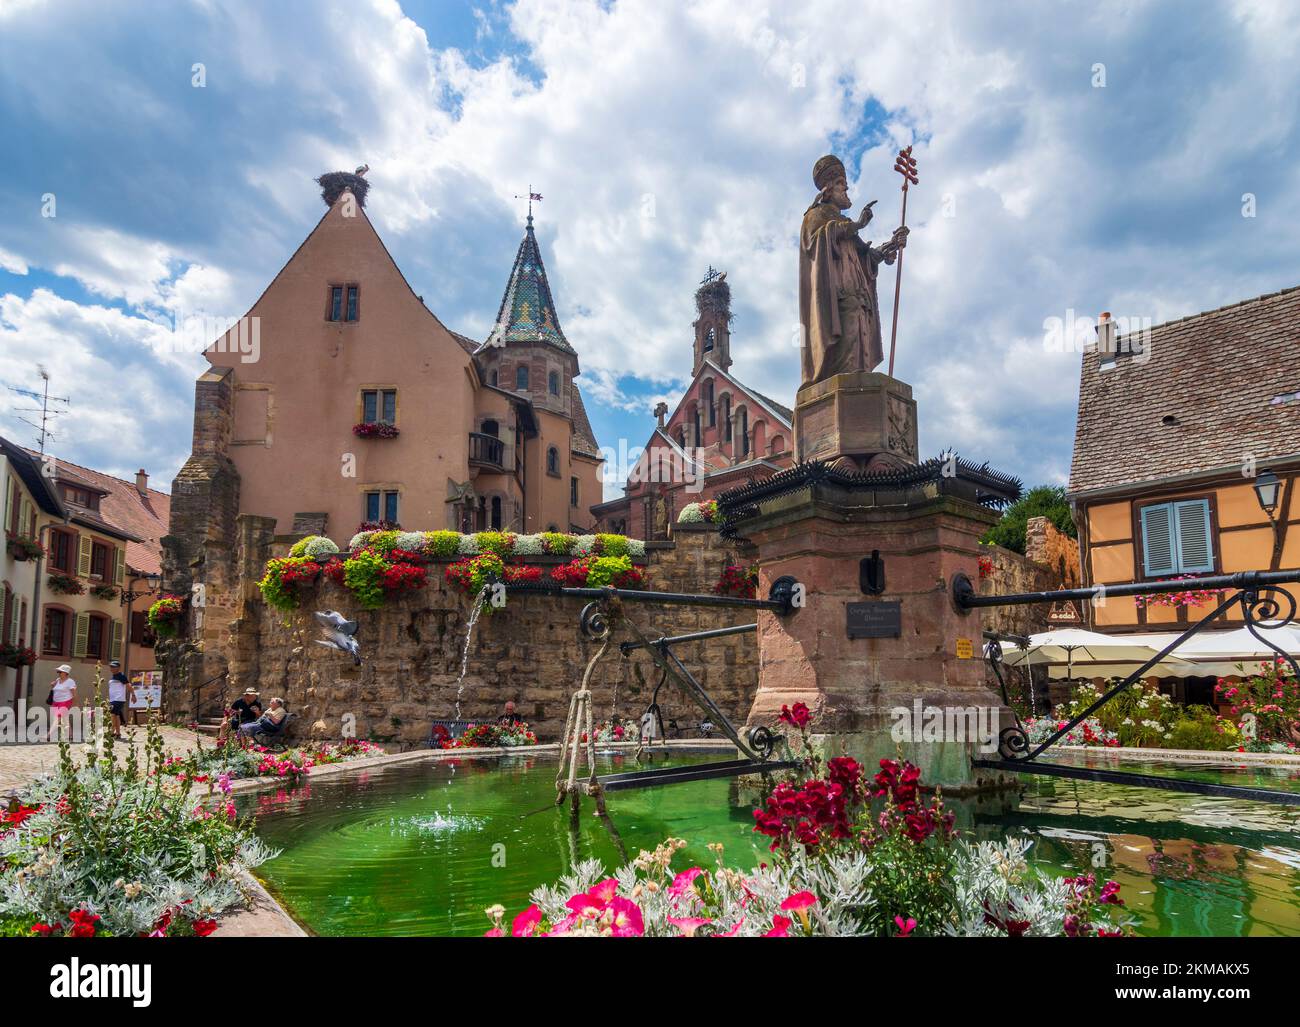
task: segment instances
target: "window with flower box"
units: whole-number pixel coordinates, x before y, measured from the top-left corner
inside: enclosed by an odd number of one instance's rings
[[[397,389],[369,389],[362,391],[362,420],[366,423],[375,423],[396,424],[396,411]]]
[[[1180,574],[1210,573],[1215,570],[1212,521],[1209,499],[1197,498],[1149,505],[1138,508],[1142,549],[1142,568],[1144,576],[1149,578]]]
[[[400,523],[399,514],[399,492],[394,490],[366,492],[365,497],[365,520],[369,522],[385,521],[394,524]]]

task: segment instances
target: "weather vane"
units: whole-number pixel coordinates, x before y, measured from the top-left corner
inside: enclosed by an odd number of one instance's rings
[[[534,192],[530,184],[527,196],[528,200],[528,219],[531,224],[533,218],[532,205],[533,201],[542,201],[543,197],[540,193]],[[518,199],[524,197],[519,194],[515,194],[514,198]]]
[[[912,156],[912,145],[899,150],[893,169],[902,175],[902,210],[900,227],[905,227],[906,221],[907,198],[909,186],[918,184],[917,170],[917,162]],[[888,374],[893,377],[896,335],[904,251],[899,248],[897,256],[897,264],[890,347]]]

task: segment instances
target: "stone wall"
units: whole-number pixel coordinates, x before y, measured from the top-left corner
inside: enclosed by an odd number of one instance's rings
[[[442,564],[433,565],[427,588],[372,612],[358,609],[349,590],[326,582],[301,611],[287,617],[263,604],[255,586],[267,558],[286,552],[288,539],[275,539],[269,518],[239,517],[239,581],[235,613],[222,649],[230,671],[227,699],[251,684],[266,699],[278,695],[287,699],[299,736],[338,737],[349,715],[358,736],[415,745],[428,738],[431,720],[453,717],[461,655],[466,635],[470,600],[444,585]],[[514,593],[505,607],[481,618],[471,647],[462,703],[462,717],[471,720],[494,719],[510,699],[543,741],[559,739],[570,699],[599,644],[583,640],[577,627],[582,600]],[[726,563],[750,563],[753,558],[708,529],[678,528],[673,541],[649,545],[646,564],[649,588],[661,591],[710,592]],[[744,723],[757,683],[757,650],[751,636],[743,635],[681,646],[677,654],[736,724]],[[640,717],[658,678],[645,654],[622,658],[615,644],[631,637],[621,625],[592,679],[596,718],[604,719],[614,710],[622,717]],[[649,638],[753,621],[753,610],[628,603],[628,615]],[[333,609],[359,621],[363,663],[358,669],[349,658],[314,643],[320,634],[310,614],[316,609]],[[701,713],[669,684],[659,696],[665,719],[676,719],[686,735],[693,735]]]
[[[1078,542],[1060,531],[1045,517],[1034,517],[1028,521],[1026,552],[1024,556],[998,546],[987,546],[987,556],[991,563],[991,572],[980,579],[978,591],[982,594],[1002,594],[1074,588],[1080,584]],[[1082,626],[1077,623],[1051,620],[1052,606],[1035,604],[984,609],[984,629],[1009,634],[1027,636],[1056,627]],[[1049,705],[1063,700],[1065,687],[1049,682],[1042,670],[1034,670],[1033,685],[1036,691],[1035,708],[1042,713]],[[1030,675],[1020,668],[1005,667],[1004,672],[1012,696],[1028,697]],[[996,687],[996,681],[989,670],[988,681]],[[1058,613],[1068,612],[1070,608],[1057,606]]]

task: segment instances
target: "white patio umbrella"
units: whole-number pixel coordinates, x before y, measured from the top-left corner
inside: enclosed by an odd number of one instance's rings
[[[1124,676],[1139,669],[1161,650],[1145,643],[1076,628],[1064,628],[1031,635],[1027,648],[1004,645],[1004,663],[1011,666],[1049,665],[1057,667],[1064,665],[1067,678],[1071,678],[1075,666],[1090,666],[1105,671],[1105,676]],[[1178,657],[1168,656],[1157,667],[1169,663],[1183,663]]]

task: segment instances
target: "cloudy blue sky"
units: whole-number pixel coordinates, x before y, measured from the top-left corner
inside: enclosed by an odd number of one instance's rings
[[[615,450],[644,442],[655,401],[676,398],[689,370],[693,288],[709,264],[728,270],[734,292],[734,371],[762,391],[791,403],[797,383],[795,241],[814,159],[831,148],[847,160],[855,204],[878,198],[877,236],[896,222],[899,196],[891,153],[914,142],[923,180],[911,198],[897,373],[917,390],[923,451],[957,450],[1035,482],[1065,480],[1072,442],[1079,354],[1048,351],[1043,326],[1071,311],[1165,320],[1300,283],[1299,9],[1293,4],[1209,2],[965,3],[803,0],[799,3],[527,0],[466,4],[430,0],[103,2],[0,0],[0,112],[7,168],[0,178],[0,383],[31,387],[43,362],[58,394],[72,397],[53,449],[66,458],[127,476],[142,465],[164,486],[188,453],[193,382],[204,361],[176,343],[175,325],[242,315],[321,215],[316,174],[370,163],[368,212],[413,286],[445,323],[477,339],[487,335],[521,231],[526,187],[543,192],[537,225],[563,324],[583,363],[582,383],[600,443]],[[24,402],[6,391],[0,433],[31,444],[33,431],[16,419]]]

